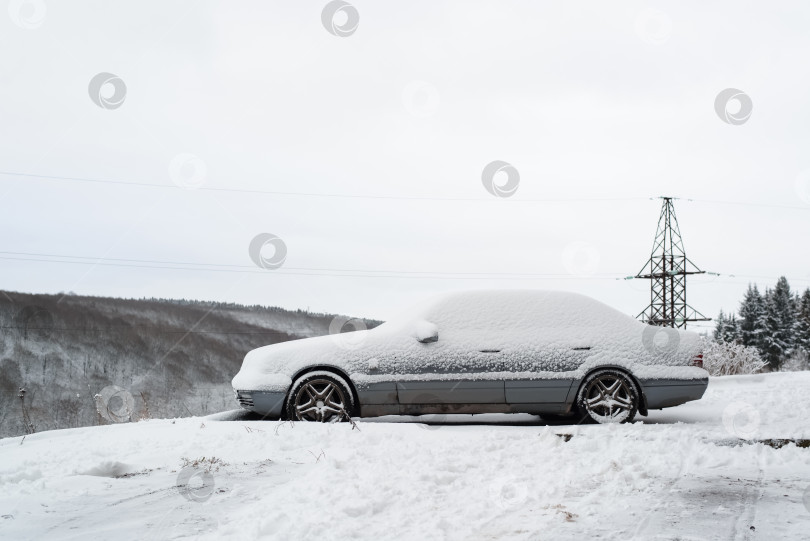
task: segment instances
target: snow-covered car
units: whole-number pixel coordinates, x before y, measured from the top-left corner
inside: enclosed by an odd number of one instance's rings
[[[543,415],[571,415],[604,423],[631,421],[637,413],[646,415],[648,410],[675,406],[701,398],[708,384],[708,374],[702,367],[701,339],[695,333],[643,324],[592,298],[567,292],[510,290],[461,292],[438,296],[373,329],[274,344],[249,351],[232,383],[240,406],[267,417],[314,421],[336,421],[354,416],[413,415],[436,413],[527,413]]]

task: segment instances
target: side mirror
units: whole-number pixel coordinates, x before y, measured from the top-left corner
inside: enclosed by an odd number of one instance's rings
[[[438,328],[435,324],[427,321],[421,320],[416,323],[414,335],[418,342],[423,343],[433,343],[439,340]]]

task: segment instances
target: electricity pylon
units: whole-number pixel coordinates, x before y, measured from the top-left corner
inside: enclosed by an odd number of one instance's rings
[[[645,265],[634,278],[651,279],[651,303],[636,317],[652,325],[685,328],[687,322],[711,321],[686,303],[686,276],[705,273],[686,257],[673,203],[673,197],[662,197],[663,203],[651,256]]]

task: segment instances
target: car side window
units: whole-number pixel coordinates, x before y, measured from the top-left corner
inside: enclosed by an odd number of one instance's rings
[[[468,298],[450,298],[432,308],[426,318],[437,325],[441,336],[446,337],[474,337],[483,338],[524,331],[530,332],[534,329],[553,326],[553,322],[548,311],[542,309],[532,302],[521,303],[509,302],[498,302],[498,299],[483,299],[476,297]]]

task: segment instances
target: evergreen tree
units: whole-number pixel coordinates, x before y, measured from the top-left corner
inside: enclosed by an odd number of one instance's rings
[[[791,354],[795,346],[796,338],[795,334],[796,308],[794,296],[791,292],[787,279],[783,276],[780,277],[774,290],[774,299],[780,323],[779,324],[780,339],[783,345],[784,351],[784,358]]]
[[[786,277],[780,277],[775,288],[766,291],[765,300],[765,312],[763,320],[764,332],[760,346],[763,356],[773,370],[778,370],[781,362],[789,356],[794,346],[794,336],[795,306]]]
[[[717,342],[730,344],[737,343],[740,341],[739,323],[733,313],[728,318],[721,309],[721,311],[715,321],[714,338]]]
[[[803,351],[810,355],[810,288],[807,288],[801,297],[796,297],[795,301],[796,310],[794,328],[794,347]]]
[[[778,318],[775,307],[772,290],[767,287],[763,299],[764,309],[758,320],[758,324],[762,332],[757,346],[763,358],[768,364],[771,369],[777,369],[779,364],[779,357],[783,353],[776,338],[778,331]]]
[[[715,341],[719,342],[723,342],[725,337],[726,329],[726,319],[723,311],[721,310],[715,321],[714,337]]]
[[[726,319],[725,326],[725,331],[723,341],[730,344],[739,343],[740,337],[739,323],[734,314],[732,313],[731,317]]]
[[[762,322],[764,307],[763,299],[756,285],[749,284],[748,289],[740,306],[739,313],[740,317],[739,326],[739,337],[743,345],[759,347],[761,343],[762,331],[763,331]]]
[[[760,297],[760,304],[761,308],[757,314],[757,318],[754,324],[756,332],[756,341],[752,344],[759,349],[763,357],[767,360],[766,350],[770,328],[768,320],[768,306],[769,300],[772,295],[770,288],[766,288],[765,292]]]

